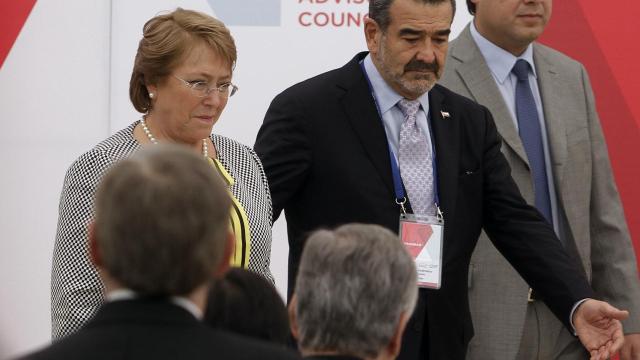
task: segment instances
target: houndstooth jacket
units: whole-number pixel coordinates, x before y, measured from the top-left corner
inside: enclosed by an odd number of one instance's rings
[[[94,196],[98,183],[110,166],[118,161],[131,155],[140,148],[140,144],[133,138],[133,131],[138,122],[136,122],[108,138],[80,157],[70,166],[65,177],[59,207],[59,218],[54,248],[51,287],[52,337],[58,339],[78,330],[83,324],[87,322],[103,302],[104,288],[97,271],[91,262],[88,253],[87,227],[94,214]],[[216,149],[218,159],[235,181],[230,190],[244,207],[248,217],[251,234],[251,252],[248,268],[264,276],[273,283],[270,266],[272,212],[270,192],[262,164],[252,149],[228,138],[213,134],[211,138]]]

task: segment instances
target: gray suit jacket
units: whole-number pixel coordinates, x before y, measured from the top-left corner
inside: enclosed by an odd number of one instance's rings
[[[598,295],[620,308],[630,310],[631,318],[623,323],[626,333],[640,332],[640,289],[634,253],[611,168],[606,145],[596,110],[594,98],[586,71],[581,64],[554,50],[534,42],[534,56],[552,158],[554,181],[557,194],[560,232],[568,251],[580,262]],[[470,293],[469,297],[475,333],[469,348],[469,355],[477,354],[486,359],[511,359],[515,357],[521,338],[527,304],[528,286],[483,234],[478,243],[472,259],[469,276]],[[457,39],[451,42],[444,75],[440,83],[454,91],[470,98],[487,107],[491,112],[503,141],[502,151],[512,167],[512,175],[529,204],[534,204],[533,186],[524,148],[510,114],[491,73],[467,26]]]

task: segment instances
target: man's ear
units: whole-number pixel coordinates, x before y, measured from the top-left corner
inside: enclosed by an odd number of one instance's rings
[[[221,263],[215,271],[214,278],[222,278],[230,267],[231,261],[231,257],[234,251],[235,245],[235,236],[230,230],[227,235],[225,240],[226,244],[225,243],[224,251]]]
[[[364,29],[367,45],[369,52],[373,54],[373,55],[377,55],[380,43],[382,36],[382,30],[376,21],[368,17],[365,17],[364,22]]]
[[[87,230],[88,234],[89,246],[89,253],[91,261],[96,268],[101,268],[103,264],[102,261],[101,254],[99,250],[95,226],[95,221],[91,221],[88,226]]]
[[[296,294],[294,293],[288,304],[288,310],[289,320],[292,336],[293,334],[294,339],[298,340],[299,338],[299,331],[297,323],[297,319],[295,310],[297,299]]]
[[[410,317],[410,315],[406,312],[402,312],[400,316],[399,320],[393,335],[387,347],[386,351],[389,356],[388,359],[395,359],[399,354],[401,349],[402,341],[402,337]]]

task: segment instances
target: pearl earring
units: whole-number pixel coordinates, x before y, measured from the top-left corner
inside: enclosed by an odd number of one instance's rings
[[[154,98],[155,94],[153,93],[149,93],[149,96],[152,100]]]

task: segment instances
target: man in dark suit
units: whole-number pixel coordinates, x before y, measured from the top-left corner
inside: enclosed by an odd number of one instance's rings
[[[90,255],[104,282],[107,300],[92,320],[76,333],[25,359],[287,359],[296,359],[294,355],[270,345],[209,328],[200,322],[211,277],[222,275],[227,268],[233,239],[229,231],[229,211],[231,204],[228,191],[214,169],[199,155],[185,148],[174,146],[161,145],[142,150],[133,157],[116,164],[104,178],[97,194],[96,217],[90,228]]]
[[[293,284],[306,232],[319,227],[330,227],[349,222],[377,223],[397,232],[405,187],[412,208],[419,208],[418,215],[434,215],[438,208],[444,213],[444,233],[442,257],[442,282],[439,290],[421,289],[417,308],[404,336],[400,359],[463,359],[473,333],[467,296],[467,276],[470,257],[482,227],[496,246],[534,288],[546,299],[551,310],[569,328],[575,328],[585,346],[599,356],[621,347],[622,337],[620,321],[627,314],[591,298],[593,293],[584,277],[568,259],[551,228],[537,211],[525,203],[511,177],[509,167],[500,151],[501,142],[490,114],[485,108],[436,84],[443,70],[455,1],[443,0],[371,0],[365,32],[369,53],[361,53],[343,67],[320,75],[287,89],[273,100],[258,136],[255,148],[262,160],[270,183],[275,217],[285,208],[289,238],[289,284]],[[399,163],[402,184],[394,186],[395,163]],[[610,326],[603,332],[597,319],[603,317]]]
[[[335,230],[319,230],[309,237],[304,250],[296,283],[296,289],[289,306],[290,321],[292,332],[305,359],[328,359],[394,360],[399,353],[402,334],[415,305],[417,297],[416,278],[416,268],[410,255],[394,233],[378,225],[346,224]]]

